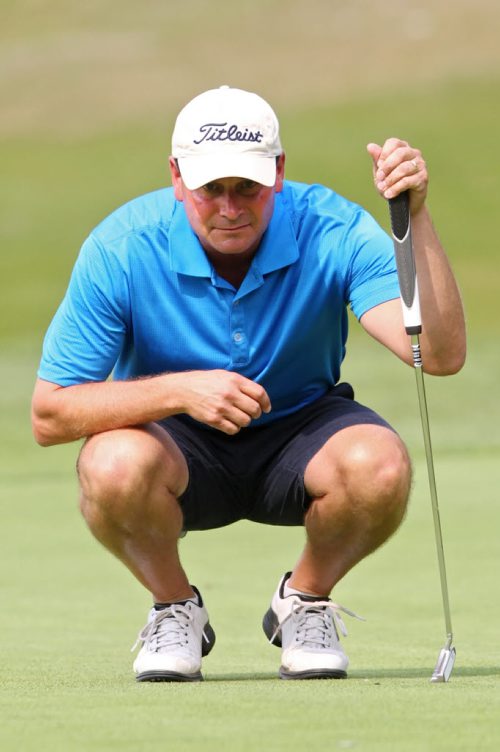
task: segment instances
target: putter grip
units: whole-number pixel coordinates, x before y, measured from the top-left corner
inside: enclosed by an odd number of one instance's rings
[[[389,207],[398,277],[399,281],[405,328],[408,334],[419,334],[421,330],[421,322],[416,271],[412,243],[408,190],[389,200]]]

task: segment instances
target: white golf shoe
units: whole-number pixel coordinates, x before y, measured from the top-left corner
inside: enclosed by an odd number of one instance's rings
[[[282,648],[281,666],[279,672],[281,679],[337,679],[346,678],[349,661],[340,644],[338,630],[346,637],[347,631],[339,612],[341,611],[357,618],[355,614],[332,602],[328,597],[322,598],[294,593],[285,595],[285,584],[291,573],[287,573],[283,577],[272,599],[271,606],[264,616],[263,627],[265,633],[271,643]]]
[[[209,623],[208,614],[198,591],[194,588],[197,597],[183,602],[170,604],[161,610],[151,609],[147,623],[140,633],[132,650],[142,641],[142,646],[133,664],[137,681],[153,681],[178,682],[203,680],[201,669],[202,656],[208,655],[215,642],[215,634]]]

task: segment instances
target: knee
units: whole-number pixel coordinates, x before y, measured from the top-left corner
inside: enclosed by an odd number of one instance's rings
[[[352,492],[356,493],[366,500],[370,500],[374,507],[381,507],[386,514],[400,518],[403,516],[408,500],[411,482],[411,465],[408,453],[403,443],[397,436],[393,435],[373,444],[369,442],[358,445],[348,456],[344,465],[344,475],[346,483],[352,488]]]
[[[122,436],[120,432],[108,432],[110,433],[96,435],[88,440],[81,451],[77,466],[80,483],[85,494],[89,497],[95,499],[116,495],[127,495],[144,481],[143,471],[148,468],[143,467],[144,459],[137,451],[129,437]]]
[[[77,466],[80,486],[80,507],[83,515],[87,520],[105,514],[106,517],[122,516],[125,509],[131,509],[146,500],[155,482],[163,482],[168,491],[169,471],[173,468],[164,446],[146,431],[139,429],[124,429],[96,435],[88,440],[81,451]]]
[[[344,472],[355,485],[357,477],[361,479],[361,483],[366,486],[372,491],[375,498],[399,500],[405,502],[408,496],[411,480],[411,464],[406,448],[400,439],[395,435],[389,439],[373,444],[361,444],[347,457]]]
[[[361,430],[355,430],[341,438],[339,433],[325,448],[323,455],[313,459],[308,470],[312,469],[312,490],[317,492],[317,496],[336,495],[340,488],[355,506],[359,503],[383,507],[387,512],[402,516],[407,503],[411,484],[411,463],[405,446],[399,437],[391,431],[364,425]]]

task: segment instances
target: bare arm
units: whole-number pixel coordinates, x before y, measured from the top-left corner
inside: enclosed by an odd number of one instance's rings
[[[38,443],[45,446],[72,441],[106,431],[159,420],[174,414],[185,413],[198,420],[229,434],[234,434],[264,412],[270,412],[271,406],[268,395],[260,385],[238,374],[222,370],[173,373],[130,381],[116,381],[89,383],[64,387],[40,379],[36,382],[32,403],[32,423],[34,436]]]
[[[428,175],[426,165],[419,151],[397,139],[390,139],[381,147],[375,144],[368,144],[368,150],[374,162],[374,177],[377,189],[384,198],[392,198],[408,188],[410,192],[410,207],[415,258],[419,287],[422,321],[421,350],[424,367],[427,372],[437,375],[455,374],[465,362],[466,346],[465,321],[460,293],[449,262],[435,230],[425,203],[428,185]],[[391,300],[368,311],[361,317],[361,324],[372,336],[386,346],[407,363],[412,364],[410,345],[403,323],[400,300]]]

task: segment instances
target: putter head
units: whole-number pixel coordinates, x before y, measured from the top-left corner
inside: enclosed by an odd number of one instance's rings
[[[447,648],[445,647],[440,651],[437,663],[430,681],[436,683],[447,682],[449,679],[455,662],[456,652],[454,647]]]

